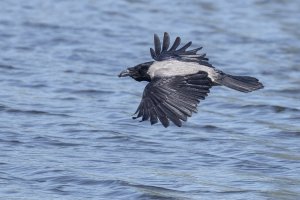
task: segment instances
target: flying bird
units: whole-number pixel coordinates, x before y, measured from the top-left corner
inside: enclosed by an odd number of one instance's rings
[[[203,101],[210,91],[210,88],[214,86],[224,86],[238,91],[248,93],[263,88],[263,84],[256,78],[248,76],[239,76],[227,74],[211,65],[205,54],[196,54],[203,47],[187,50],[193,42],[189,42],[178,49],[182,39],[178,36],[170,48],[170,36],[165,31],[162,44],[157,34],[154,34],[154,49],[150,47],[150,54],[154,61],[150,61],[128,68],[120,73],[118,77],[124,77],[129,76],[138,81],[145,81],[149,82],[146,86],[143,93],[142,99],[135,113],[137,115],[132,119],[142,118],[141,121],[145,121],[150,119],[151,125],[161,122],[164,127],[168,127],[171,121],[180,128],[182,125],[182,121],[187,121],[187,117],[191,117],[193,113],[197,113],[197,106],[202,99]]]

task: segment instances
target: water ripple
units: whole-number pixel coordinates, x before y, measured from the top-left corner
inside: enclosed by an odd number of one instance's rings
[[[0,199],[67,199],[179,199],[300,199],[300,146],[300,113],[299,22],[299,1],[215,1],[191,1],[187,3],[179,0],[169,1],[126,0],[122,1],[70,1],[46,0],[16,1],[2,0],[0,4],[0,98]],[[213,88],[208,98],[199,104],[199,111],[180,128],[173,126],[166,129],[161,126],[143,123],[130,119],[140,100],[146,83],[125,79],[118,79],[117,74],[123,69],[151,59],[148,48],[152,46],[154,32],[162,36],[165,31],[169,32],[172,40],[179,35],[183,42],[193,40],[193,47],[203,46],[212,64],[228,73],[255,76],[265,84],[264,90],[246,94],[219,87]]]

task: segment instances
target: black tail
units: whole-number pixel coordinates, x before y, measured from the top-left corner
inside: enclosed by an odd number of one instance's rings
[[[242,92],[251,92],[260,89],[264,87],[262,83],[259,82],[259,80],[253,77],[247,76],[236,76],[225,74],[224,74],[220,81],[220,84],[228,87],[235,90]]]

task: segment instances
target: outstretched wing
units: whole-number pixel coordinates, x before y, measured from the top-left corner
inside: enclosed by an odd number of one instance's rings
[[[187,117],[191,117],[193,112],[197,112],[197,104],[206,97],[209,92],[209,90],[212,86],[212,81],[208,77],[206,72],[201,71],[196,74],[183,76],[165,77],[161,77],[153,79],[145,88],[141,102],[136,112],[137,116],[132,118],[134,119],[142,117],[141,121],[150,120],[151,124],[154,124],[158,122],[158,120],[162,123],[164,127],[169,127],[169,120],[179,127],[182,125],[182,121],[186,121]]]
[[[169,48],[170,44],[170,39],[169,35],[167,32],[164,33],[163,42],[162,46],[159,38],[156,33],[155,35],[154,33],[154,49],[150,47],[150,53],[153,59],[157,61],[160,61],[170,59],[175,59],[190,62],[197,62],[202,65],[213,67],[208,61],[210,59],[206,58],[206,53],[202,54],[197,54],[198,51],[202,49],[202,47],[197,48],[190,50],[186,50],[191,46],[192,42],[191,41],[186,44],[182,47],[178,49],[178,45],[179,46],[181,42],[181,38],[179,37],[176,38],[171,48]]]

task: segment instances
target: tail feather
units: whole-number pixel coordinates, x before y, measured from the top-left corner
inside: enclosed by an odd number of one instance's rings
[[[248,93],[246,92],[251,92],[256,90],[261,89],[264,87],[262,83],[257,79],[253,77],[247,76],[236,76],[225,74],[222,78],[220,82],[220,84],[221,84],[230,88],[238,91]]]

